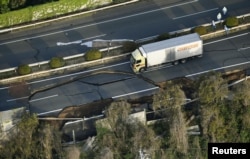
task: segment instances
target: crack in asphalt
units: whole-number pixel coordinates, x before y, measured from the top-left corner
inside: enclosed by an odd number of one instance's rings
[[[102,100],[104,99],[99,90],[99,88],[98,86],[96,91],[100,97],[101,101]]]
[[[100,91],[98,86],[104,85],[126,80],[135,78],[136,77],[154,85],[159,87],[155,82],[145,77],[141,74],[135,74],[130,72],[122,71],[97,71],[99,72],[94,72],[88,75],[73,77],[60,83],[51,84],[46,87],[43,87],[39,89],[33,91],[29,97],[28,96],[28,100],[30,100],[36,94],[40,92],[44,92],[48,90],[62,86],[76,81],[85,84],[89,84],[97,87],[96,89],[92,89],[92,91],[88,91],[86,92],[67,95],[65,96],[75,96],[81,94],[85,94],[92,93],[96,92],[99,96],[101,101],[104,100],[105,100],[102,95]],[[123,74],[131,76],[119,80],[115,80],[99,84],[97,82],[97,84],[89,82],[79,81],[80,80],[87,77],[95,75],[99,75],[97,74]],[[30,110],[31,105],[32,104],[28,101],[27,104],[28,109]]]
[[[249,60],[250,56],[247,56],[243,53],[242,53],[240,49],[236,50],[244,57],[248,60]],[[250,43],[246,43],[242,44],[242,47],[240,48],[246,48],[250,46]]]
[[[150,79],[145,77],[141,74],[137,74],[137,76],[138,78],[143,80],[151,84],[160,88],[160,84],[159,86],[157,83]]]
[[[30,97],[29,95],[29,100],[37,93],[43,92],[57,87],[62,86],[76,81],[80,82],[77,80],[87,77],[99,74],[107,73],[112,74],[123,74],[134,75],[134,74],[127,72],[123,71],[125,72],[119,71],[97,71],[99,72],[94,72],[88,75],[81,76],[75,77],[73,77],[68,80],[66,80],[60,83],[53,84],[43,87],[43,88],[32,91]]]
[[[86,92],[79,93],[64,95],[67,96],[76,96],[82,94],[87,94],[95,92],[93,91],[88,91]]]
[[[33,56],[36,60],[37,61],[38,61],[38,57],[40,53],[40,49],[34,47],[31,43],[31,39],[28,39],[24,41],[28,44],[29,44],[32,49],[35,50],[35,55]]]
[[[79,80],[77,81],[81,83],[97,86],[100,86],[108,84],[111,84],[116,82],[125,81],[126,80],[136,78],[134,77],[127,77],[125,78],[116,80],[112,80],[107,82],[101,83],[93,83]]]

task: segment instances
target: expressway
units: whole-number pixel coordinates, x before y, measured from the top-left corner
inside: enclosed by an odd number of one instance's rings
[[[184,64],[180,64],[176,66],[168,65],[164,67],[147,71],[139,76],[133,74],[128,61],[124,60],[119,62],[96,67],[65,75],[50,77],[46,79],[40,79],[29,81],[28,85],[26,89],[32,91],[48,86],[55,86],[36,93],[29,98],[28,95],[18,96],[11,96],[10,89],[7,87],[0,87],[0,111],[16,107],[27,106],[30,111],[42,115],[50,113],[55,113],[67,106],[75,105],[76,106],[98,100],[110,98],[117,99],[135,98],[155,93],[159,89],[151,81],[160,82],[180,77],[196,78],[197,76],[212,70],[222,71],[240,69],[246,68],[250,66],[249,40],[250,36],[249,32],[243,32],[238,34],[234,34],[216,39],[204,42],[204,54],[202,58],[198,58],[191,60]],[[144,80],[145,78],[150,80]]]
[[[250,4],[248,0],[229,0],[225,1],[211,0],[172,0],[168,1],[164,0],[143,0],[137,3],[111,9],[105,10],[58,22],[48,24],[44,26],[39,26],[29,29],[2,34],[0,36],[0,69],[4,69],[17,66],[21,64],[28,64],[48,60],[55,56],[68,56],[80,53],[85,52],[88,48],[79,44],[65,45],[56,45],[60,42],[68,43],[77,42],[83,42],[95,39],[131,39],[135,40],[157,35],[162,33],[174,31],[191,27],[207,23],[211,23],[212,19],[216,21],[216,17],[225,5],[228,9],[228,13],[221,18],[223,19],[231,15],[242,15],[250,12]]]

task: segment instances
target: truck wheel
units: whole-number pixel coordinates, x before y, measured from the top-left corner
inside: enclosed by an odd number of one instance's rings
[[[179,63],[179,61],[175,61],[174,60],[173,65],[178,65]]]
[[[144,66],[143,68],[140,68],[139,72],[144,72],[145,70]]]
[[[182,59],[181,62],[182,63],[186,63],[186,59]]]

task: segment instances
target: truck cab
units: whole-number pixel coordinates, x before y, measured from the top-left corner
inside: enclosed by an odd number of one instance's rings
[[[146,67],[146,59],[143,55],[143,50],[142,50],[139,48],[132,52],[132,55],[130,59],[131,65],[131,67],[135,73],[138,73],[144,71]]]

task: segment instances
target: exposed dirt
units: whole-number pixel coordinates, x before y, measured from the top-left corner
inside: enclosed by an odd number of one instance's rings
[[[223,74],[222,77],[226,80],[227,80],[229,84],[237,80],[239,80],[245,77],[246,75],[245,71],[244,70],[242,71],[243,70],[239,70],[232,72],[228,74]]]

